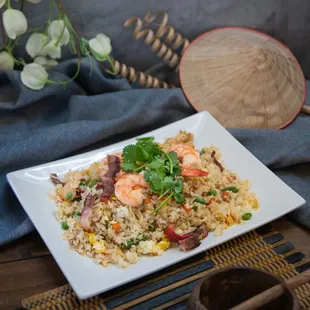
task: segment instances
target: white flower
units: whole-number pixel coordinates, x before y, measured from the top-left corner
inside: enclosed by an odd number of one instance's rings
[[[10,54],[5,51],[1,52],[0,53],[0,70],[13,70],[14,66],[14,62],[13,58]]]
[[[17,36],[21,35],[26,32],[27,28],[27,21],[25,16],[21,11],[13,9],[7,9],[3,14],[3,24],[6,32],[9,38],[14,40]]]
[[[40,3],[42,0],[26,0],[31,3],[36,4]]]
[[[3,6],[6,2],[6,0],[0,0],[0,8],[4,7]]]
[[[29,55],[33,58],[37,55],[39,55],[43,47],[47,40],[47,36],[43,35],[45,34],[37,33],[33,33],[29,38],[27,41],[26,46],[26,50]]]
[[[58,39],[61,45],[66,45],[69,43],[70,37],[69,31],[65,25],[63,20],[56,20],[52,21],[48,29],[48,33],[51,39],[55,40],[57,41]]]
[[[36,57],[33,61],[33,62],[42,66],[46,69],[50,69],[55,66],[59,64],[58,63],[56,60],[51,59],[47,59],[47,58],[43,56],[40,56]]]
[[[59,43],[57,43],[57,40],[51,40],[47,45],[46,44],[42,50],[41,49],[40,55],[44,55],[43,56],[47,55],[54,59],[62,57],[61,56],[61,47]]]
[[[24,85],[34,90],[39,90],[43,88],[46,83],[48,79],[48,74],[44,67],[40,65],[35,63],[31,63],[24,66],[23,70],[21,73],[21,80]]]
[[[103,60],[110,54],[112,50],[111,41],[109,37],[102,33],[100,33],[94,38],[90,40],[89,41],[89,45],[94,54],[95,58],[98,60]]]

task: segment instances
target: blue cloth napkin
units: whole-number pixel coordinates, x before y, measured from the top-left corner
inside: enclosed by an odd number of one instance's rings
[[[58,85],[49,85],[40,91],[32,91],[21,84],[19,71],[0,71],[0,221],[0,245],[10,242],[32,231],[34,227],[7,183],[6,174],[12,171],[44,163],[103,146],[155,129],[188,116],[196,112],[187,102],[181,89],[139,89],[124,79],[105,76],[94,63],[91,76],[89,61],[84,59],[79,77],[65,87]],[[282,131],[235,129],[231,130],[232,134],[246,147],[290,186],[306,199],[310,201],[310,116],[300,115],[292,125]],[[76,60],[68,60],[58,66],[50,75],[51,80],[66,80],[74,75],[76,68]],[[291,216],[304,225],[310,227],[310,205],[307,205],[293,212]],[[270,188],[270,195],[285,195],[285,193],[276,193]]]

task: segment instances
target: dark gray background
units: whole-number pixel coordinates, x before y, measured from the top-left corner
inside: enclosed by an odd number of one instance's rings
[[[103,32],[110,36],[112,40],[115,58],[143,71],[158,62],[156,56],[140,41],[133,41],[131,30],[122,28],[124,21],[134,15],[143,17],[148,9],[155,11],[167,11],[169,15],[169,23],[191,40],[200,34],[212,28],[229,25],[254,27],[274,36],[287,44],[296,56],[301,64],[306,76],[310,78],[310,0],[199,0],[63,0],[64,5],[73,21],[86,38],[91,38],[99,32]],[[25,11],[32,27],[40,25],[47,19],[48,9],[48,0],[44,0],[38,5],[27,3]]]

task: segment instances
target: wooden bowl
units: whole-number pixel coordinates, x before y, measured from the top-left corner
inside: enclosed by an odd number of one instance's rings
[[[290,50],[283,43],[268,35],[257,30],[239,27],[222,27],[206,32],[195,39],[186,49],[181,59],[179,72],[181,85],[185,95],[190,103],[198,112],[207,110],[226,128],[251,128],[280,129],[291,123],[300,111],[305,101],[306,90],[305,85],[305,79],[301,68],[297,60]]]
[[[187,308],[193,310],[224,310],[229,309],[258,294],[278,284],[284,283],[283,280],[273,275],[260,270],[244,267],[232,267],[217,270],[204,277],[194,289],[188,301]],[[259,309],[268,310],[280,309],[283,310],[298,310],[300,309],[298,301],[294,291],[287,289],[287,292],[278,298],[261,308]]]

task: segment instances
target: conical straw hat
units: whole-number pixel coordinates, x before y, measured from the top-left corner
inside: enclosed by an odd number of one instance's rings
[[[209,111],[223,126],[233,128],[260,128],[277,129],[282,128],[292,122],[296,117],[305,101],[305,79],[299,64],[290,50],[280,42],[270,36],[255,30],[237,27],[226,27],[212,30],[200,36],[191,43],[182,57],[180,65],[180,79],[183,90],[188,100],[197,111]]]

